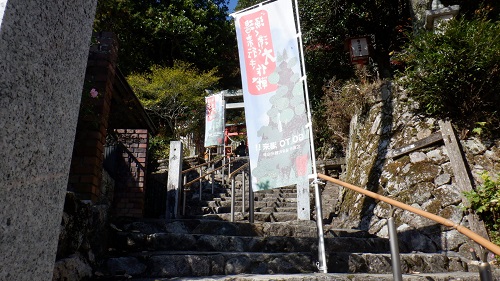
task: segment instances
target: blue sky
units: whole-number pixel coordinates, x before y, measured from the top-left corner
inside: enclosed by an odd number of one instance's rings
[[[230,0],[229,3],[228,8],[229,6],[229,13],[235,12],[234,11],[234,9],[238,1],[239,0]]]

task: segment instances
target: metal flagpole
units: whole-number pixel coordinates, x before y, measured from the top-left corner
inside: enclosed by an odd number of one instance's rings
[[[316,218],[319,243],[318,248],[318,253],[319,257],[318,268],[321,273],[327,273],[327,269],[324,238],[323,227],[322,217],[323,219],[321,204],[321,196],[318,184],[318,176],[316,166],[314,142],[313,141],[312,122],[311,111],[309,103],[309,99],[305,68],[302,37],[301,36],[298,6],[298,0],[294,0],[291,2],[287,2],[295,5],[295,31],[296,41],[298,39],[301,64],[301,79],[303,82],[304,92],[306,100],[306,108],[308,121],[304,128],[309,130],[310,147],[312,168],[312,175],[309,175],[309,179],[313,178],[313,183],[315,190]],[[229,15],[234,17],[239,14],[275,1],[281,1],[279,0],[268,0],[256,5]],[[250,197],[250,210],[252,210],[253,200],[252,194]],[[250,221],[253,216],[251,211],[249,215]],[[252,188],[249,188],[250,192],[254,192]],[[250,175],[249,178],[252,179],[253,175]],[[292,1],[292,0],[285,0],[288,1]]]
[[[315,196],[316,218],[318,238],[318,268],[321,273],[327,273],[327,269],[325,245],[323,228],[321,198],[321,193],[319,189],[315,156],[315,151],[312,127],[312,119],[309,101],[307,78],[305,67],[305,63],[303,49],[303,45],[300,22],[299,15],[298,4],[298,0],[293,0],[295,7],[296,24],[297,24],[296,30],[298,30],[297,36],[299,43],[299,48],[301,63],[302,77],[306,102],[306,107],[308,122],[307,126],[309,130],[311,156],[313,173],[312,175],[315,192]]]

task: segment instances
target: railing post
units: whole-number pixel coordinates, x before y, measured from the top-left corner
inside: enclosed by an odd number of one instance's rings
[[[390,240],[391,260],[392,267],[393,273],[393,280],[398,281],[403,281],[402,276],[399,251],[399,246],[397,234],[397,231],[393,217],[391,216],[388,220],[388,231]]]
[[[251,178],[252,180],[251,171],[249,174],[249,221],[250,223],[254,223],[254,194],[252,186],[252,183]]]
[[[481,262],[479,262],[478,266],[480,278],[481,281],[493,281],[491,266],[486,260],[486,258]]]
[[[235,216],[235,181],[234,177],[232,177],[231,182],[231,222],[234,222]]]
[[[214,172],[212,172],[211,175],[211,181],[212,195],[214,194]],[[212,171],[214,171],[215,167],[215,163],[212,163]]]
[[[245,195],[246,191],[245,186],[245,172],[243,169],[242,174],[242,214],[244,218],[245,212]]]
[[[221,183],[223,187],[225,183],[224,175],[225,173],[225,169],[226,159],[225,154],[224,152],[223,163],[222,161],[221,176]]]
[[[200,166],[199,171],[199,178],[200,176],[199,183],[199,199],[201,202],[202,198],[202,177],[201,179],[202,173],[202,169]]]
[[[231,173],[231,158],[229,155],[228,160],[228,175],[232,174]],[[222,175],[223,179],[223,183],[224,181],[224,174]]]
[[[316,219],[318,238],[318,268],[321,273],[328,273],[327,266],[325,244],[324,237],[323,224],[323,220],[321,198],[321,194],[317,180],[314,183],[315,196],[316,214]]]
[[[183,181],[182,191],[183,199],[182,216],[185,216],[186,212],[186,196],[187,190],[186,192],[185,186],[187,182],[187,175],[184,175],[183,180]]]

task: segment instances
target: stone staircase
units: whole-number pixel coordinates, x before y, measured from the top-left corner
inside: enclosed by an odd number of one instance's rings
[[[141,220],[123,219],[115,222],[115,234],[112,240],[110,255],[99,275],[98,280],[300,280],[392,280],[388,239],[375,237],[363,231],[336,229],[330,226],[325,225],[325,243],[329,274],[316,274],[317,249],[316,228],[314,221],[262,222],[254,223],[191,219],[169,221],[161,220]],[[413,253],[401,246],[401,264],[406,280],[479,280],[479,273],[467,272],[469,267],[463,258],[453,253]]]
[[[229,281],[250,280],[393,280],[389,241],[358,230],[337,229],[332,224],[324,226],[325,246],[329,273],[317,273],[318,245],[316,222],[312,221],[296,221],[296,192],[294,188],[288,187],[255,193],[255,223],[248,223],[248,205],[242,213],[241,179],[237,189],[235,222],[230,222],[230,189],[218,185],[213,196],[210,188],[205,188],[200,201],[197,193],[188,198],[189,207],[184,218],[169,221],[158,219],[138,219],[121,218],[114,221],[109,254],[94,280],[225,280]],[[400,245],[402,271],[406,280],[480,280],[476,266],[470,265],[468,260],[454,252],[432,253],[414,253],[404,245]],[[500,280],[500,275],[495,271],[493,280]]]
[[[263,222],[275,222],[297,220],[296,205],[297,207],[297,197],[295,187],[284,187],[270,190],[256,192],[254,195],[254,221]],[[204,194],[201,201],[198,194],[188,200],[189,207],[185,217],[187,218],[208,219],[230,220],[231,204],[231,188],[222,189],[218,188],[218,192],[213,195],[209,194]],[[248,221],[249,211],[248,201],[245,204],[245,210],[243,213],[242,200],[242,196],[238,194],[235,198],[235,221]],[[241,195],[241,190],[237,189],[237,193]]]

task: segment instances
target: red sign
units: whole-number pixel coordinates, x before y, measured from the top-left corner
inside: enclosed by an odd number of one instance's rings
[[[213,121],[215,118],[217,112],[216,105],[215,97],[213,96],[206,98],[206,120],[209,121]]]
[[[277,90],[277,84],[268,84],[268,76],[273,73],[276,67],[276,56],[274,53],[272,38],[267,11],[263,10],[240,17],[240,25],[242,29],[242,40],[244,52],[248,90],[251,95],[261,95]]]

